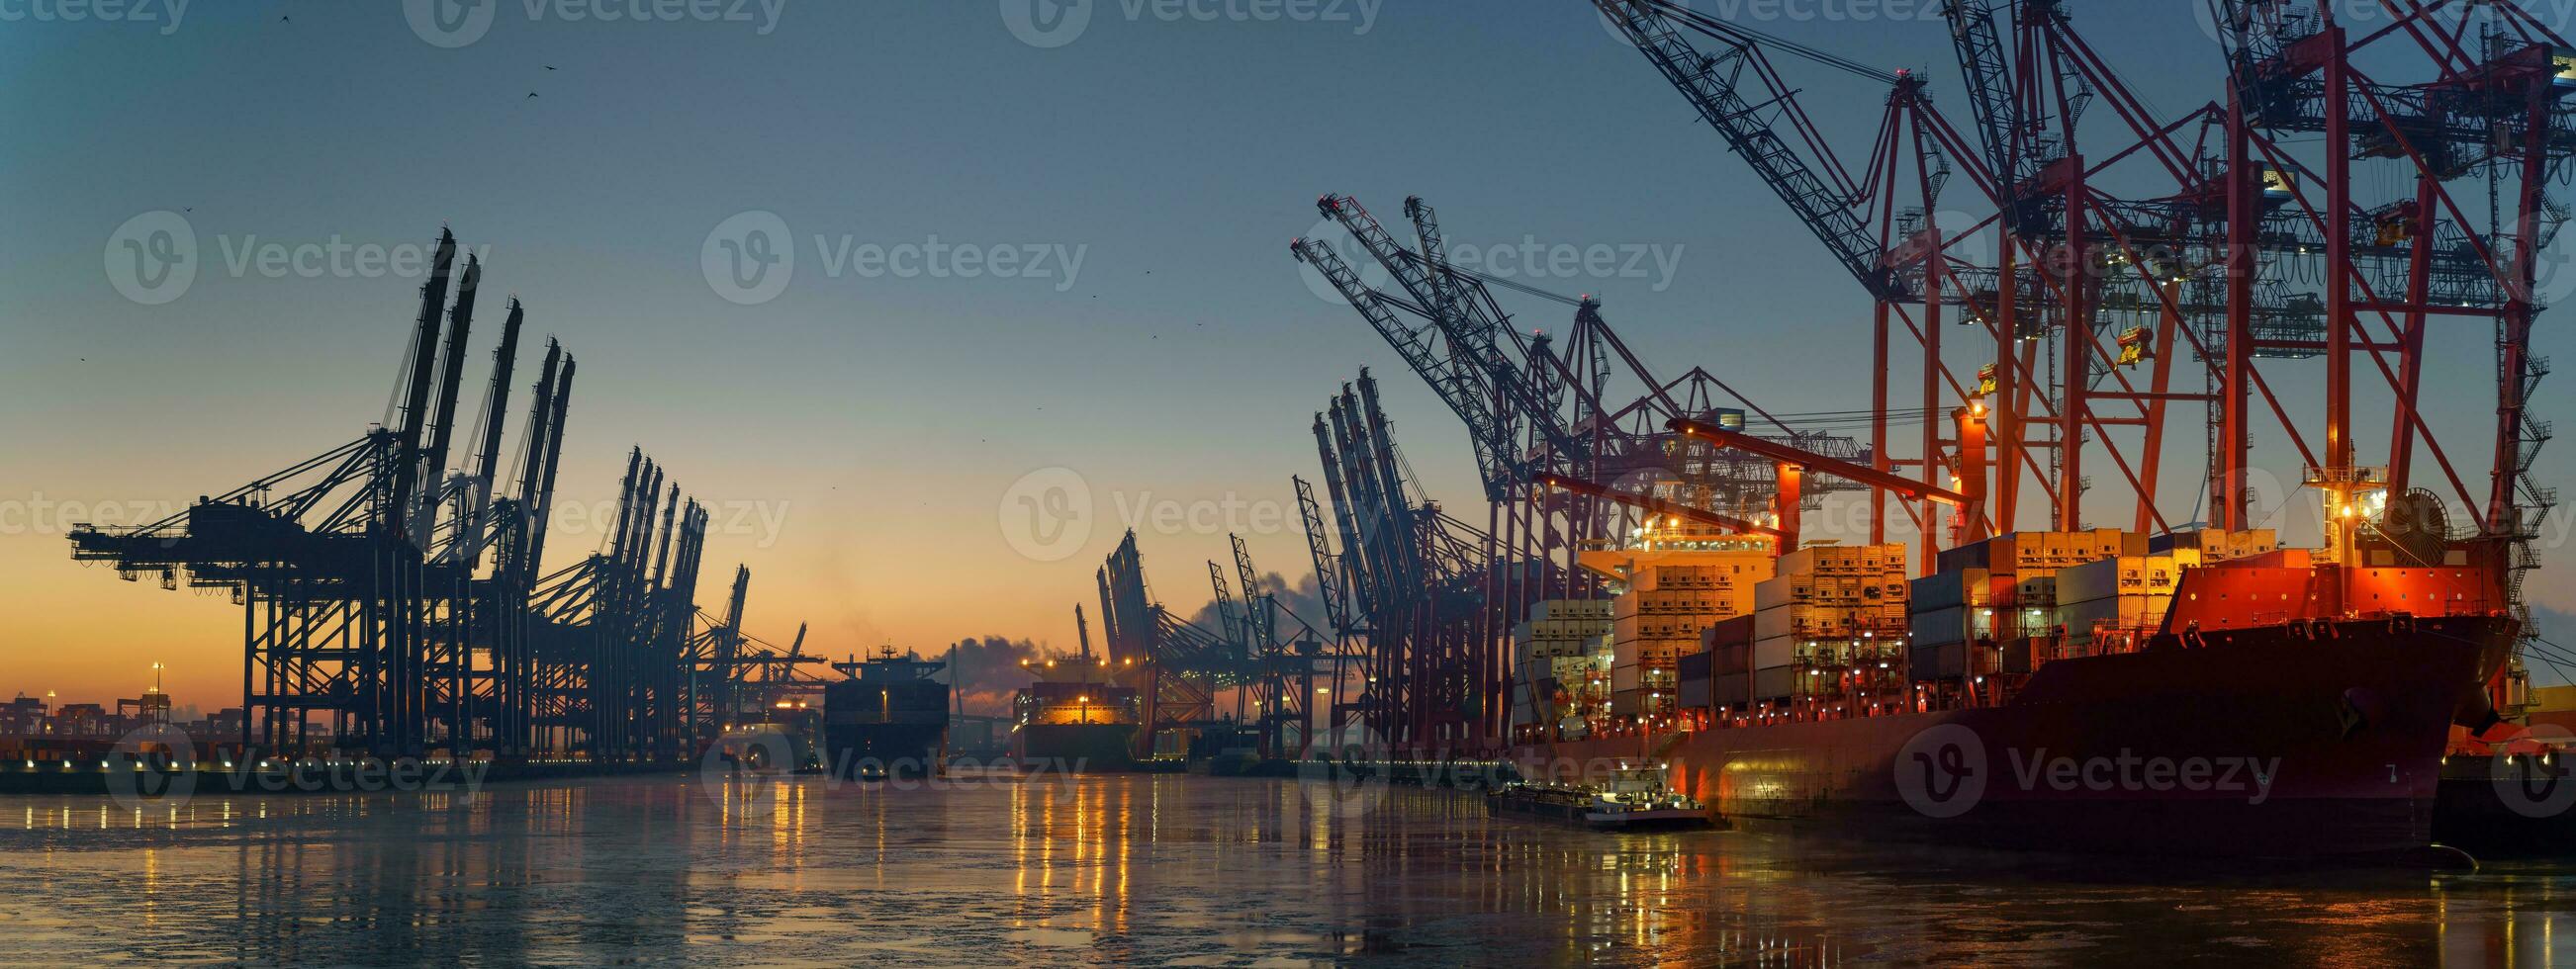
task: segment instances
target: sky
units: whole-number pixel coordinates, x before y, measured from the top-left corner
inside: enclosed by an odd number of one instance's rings
[[[1158,597],[1186,614],[1208,601],[1204,567],[1240,532],[1262,572],[1308,572],[1289,476],[1314,474],[1311,417],[1340,383],[1372,367],[1424,491],[1465,509],[1478,493],[1460,425],[1355,314],[1298,272],[1287,243],[1317,230],[1316,196],[1349,192],[1392,223],[1409,193],[1437,204],[1453,244],[1538,287],[1599,294],[1624,337],[1668,374],[1703,364],[1775,412],[1850,411],[1868,406],[1867,300],[1804,228],[1580,0],[1189,0],[640,3],[625,1],[139,3],[106,20],[53,0],[0,7],[0,204],[11,220],[11,268],[0,281],[0,588],[0,689],[84,699],[132,695],[161,660],[182,703],[237,704],[240,612],[222,598],[129,583],[67,557],[70,522],[146,522],[351,440],[384,417],[416,302],[417,262],[443,224],[486,263],[465,411],[477,402],[505,294],[529,307],[515,403],[523,407],[543,336],[559,337],[580,362],[558,503],[591,510],[612,499],[628,447],[640,444],[716,514],[699,601],[713,609],[737,562],[752,569],[748,631],[781,644],[807,621],[811,649],[835,655],[991,636],[1075,649],[1074,604],[1095,602],[1092,571],[1132,522]],[[1956,117],[1957,83],[1936,4],[1701,0],[1700,7],[1882,67],[1927,70]],[[2080,3],[2078,24],[2156,107],[2178,111],[2217,97],[2217,48],[2181,6]],[[2467,474],[2484,475],[2493,375],[2483,323],[2440,338],[2425,405]],[[1802,95],[1841,150],[1863,160],[1884,92],[1850,76],[1806,71]],[[2166,499],[2189,510],[2199,468],[2197,415],[2179,416]],[[186,239],[193,277],[137,275],[154,239]],[[550,568],[601,544],[599,528],[558,521]],[[1567,309],[1519,299],[1516,325],[1559,328]],[[2565,413],[2576,381],[2544,383],[2537,409]],[[2268,467],[2296,480],[2276,433],[2257,435]],[[2116,483],[2102,470],[2094,518],[2116,523]],[[2576,607],[2552,570],[2535,584],[2543,605]],[[2303,415],[2312,380],[2289,367],[2280,384]],[[2543,480],[2566,480],[2565,447],[2544,458]],[[1608,247],[1610,263],[1553,258]],[[2537,352],[2564,344],[2549,316]]]

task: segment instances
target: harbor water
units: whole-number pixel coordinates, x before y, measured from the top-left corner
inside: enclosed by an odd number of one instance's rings
[[[41,795],[0,799],[0,963],[73,965],[131,961],[638,965],[667,963],[880,965],[1737,964],[1801,965],[1883,961],[2015,965],[2121,962],[2533,965],[2576,959],[2576,866],[2524,863],[2445,871],[2379,868],[2209,871],[2090,859],[1876,846],[1781,834],[1725,831],[1616,835],[1487,815],[1478,794],[1181,775],[961,775],[940,781],[872,783],[682,775],[484,785],[481,789],[296,796],[199,796],[177,802]]]

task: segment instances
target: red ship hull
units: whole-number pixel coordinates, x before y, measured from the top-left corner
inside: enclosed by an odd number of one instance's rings
[[[2020,849],[2256,857],[2364,855],[2408,851],[2428,844],[2444,745],[2456,714],[2475,703],[2481,671],[2508,646],[2516,626],[2502,617],[2457,616],[2259,628],[2209,634],[2197,649],[2165,636],[2157,649],[2049,662],[2006,704],[1992,707],[1733,727],[1654,737],[1607,738],[1523,749],[1523,773],[1568,780],[1602,762],[1651,758],[1668,763],[1672,781],[1732,824],[1776,822],[1845,835]]]

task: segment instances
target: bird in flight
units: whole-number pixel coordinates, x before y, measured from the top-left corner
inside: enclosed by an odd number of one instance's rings
[[[539,98],[539,94],[535,92],[529,92],[526,96],[527,99],[534,99]]]

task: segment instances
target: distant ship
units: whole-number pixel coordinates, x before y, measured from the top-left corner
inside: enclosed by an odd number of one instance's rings
[[[1023,664],[1037,679],[1014,696],[1011,741],[1012,758],[1023,767],[1078,771],[1123,769],[1135,766],[1136,737],[1142,717],[1138,689],[1120,682],[1122,670],[1086,652],[1076,657]]]
[[[938,772],[944,766],[949,718],[950,685],[930,678],[947,664],[920,659],[915,653],[899,654],[890,645],[868,660],[833,664],[846,678],[825,686],[825,766],[837,776],[880,777],[893,774],[924,775]]]

